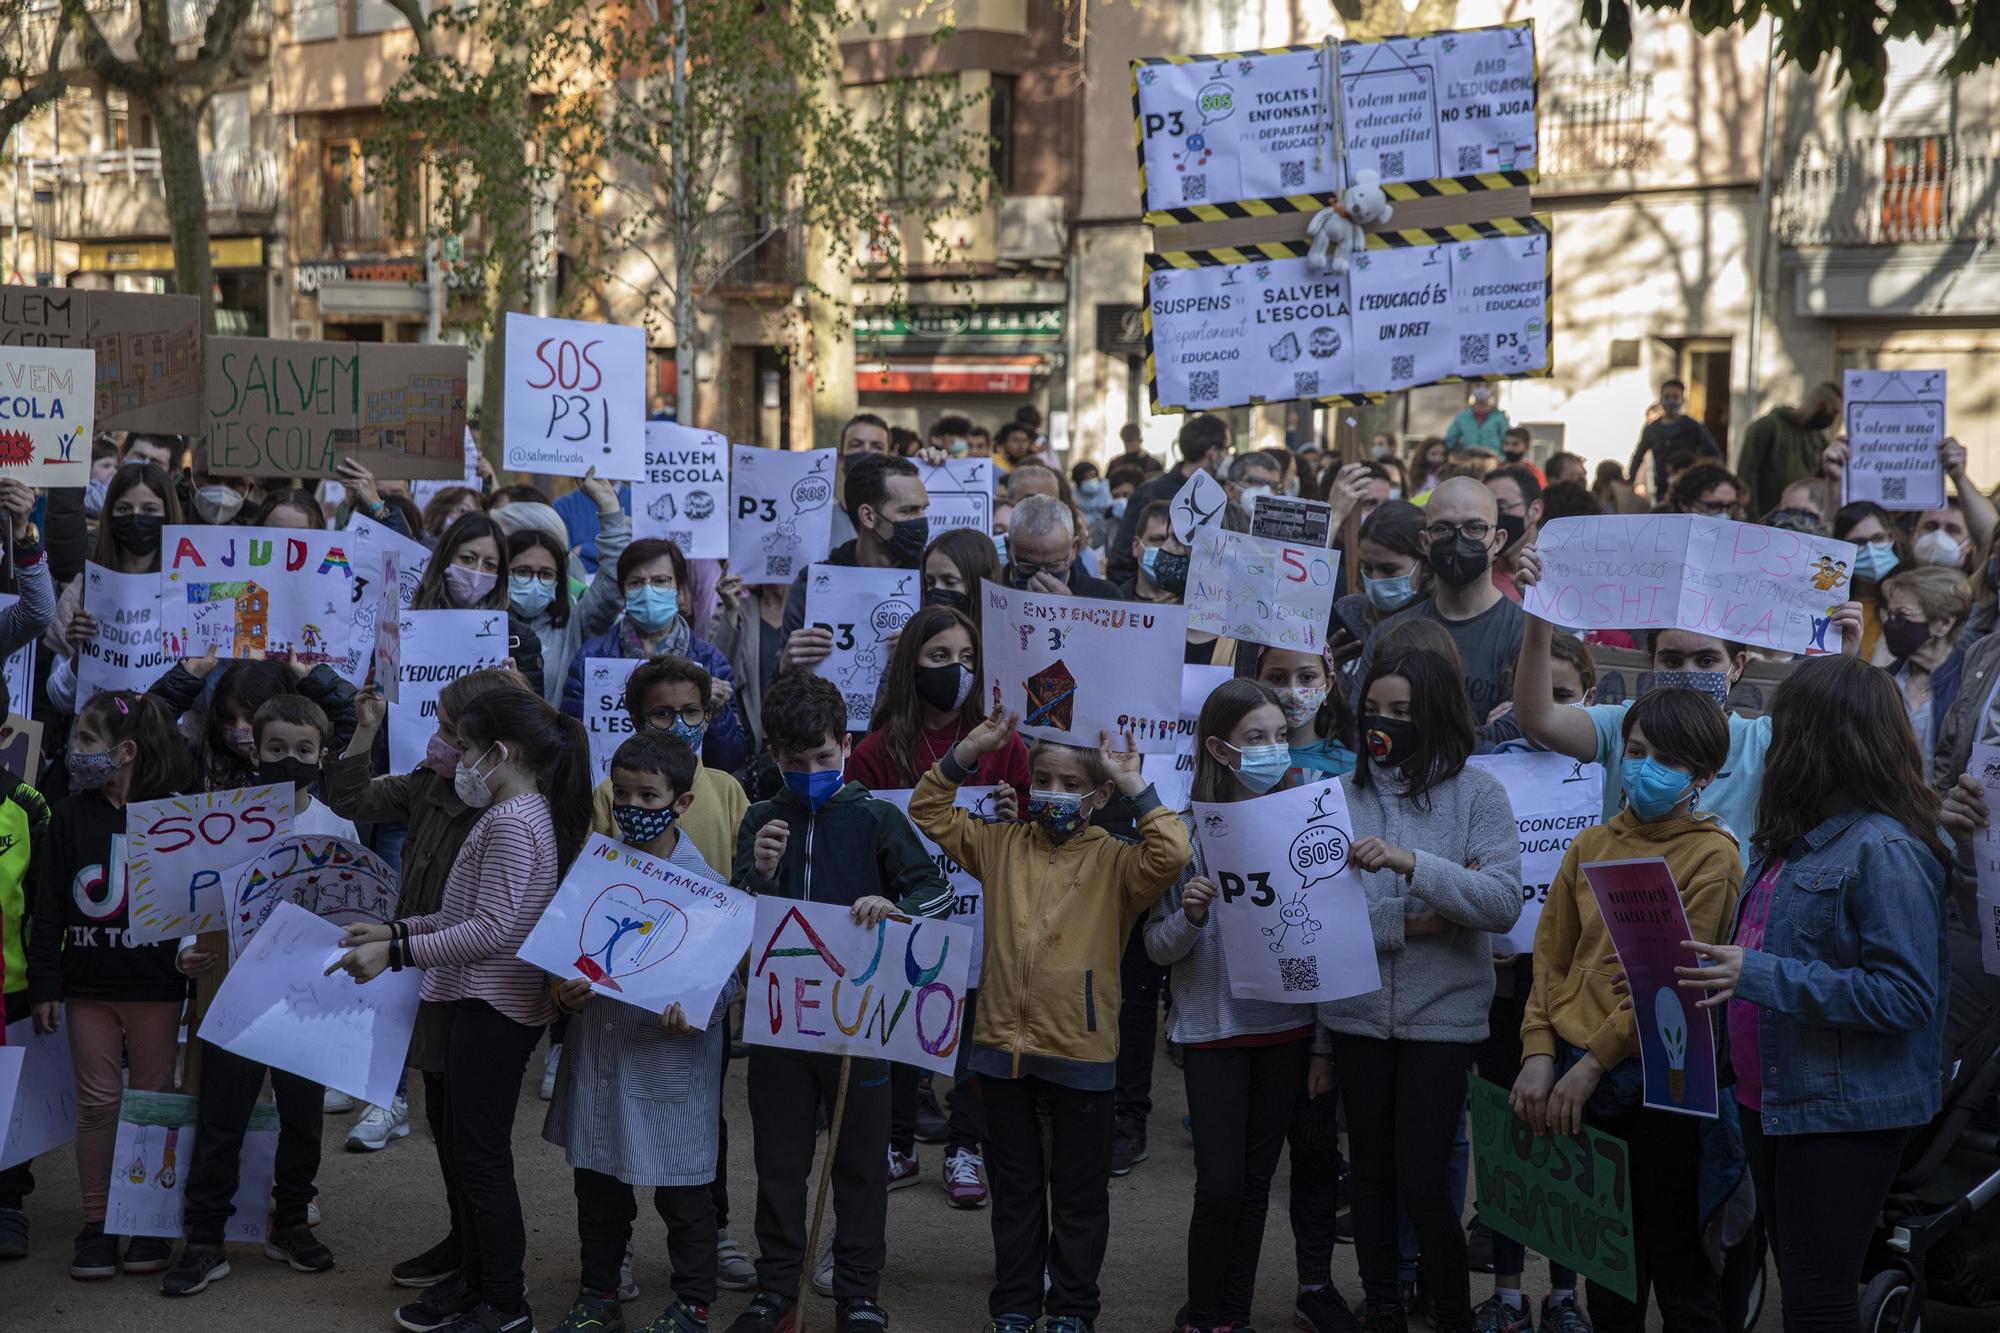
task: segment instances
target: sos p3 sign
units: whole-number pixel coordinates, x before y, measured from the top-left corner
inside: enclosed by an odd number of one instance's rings
[[[505,367],[504,461],[507,468],[528,472],[579,477],[594,467],[600,479],[633,481],[644,476],[646,355],[645,333],[640,328],[510,314],[506,323]]]

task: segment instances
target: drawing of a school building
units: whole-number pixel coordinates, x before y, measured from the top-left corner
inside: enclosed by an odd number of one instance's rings
[[[459,458],[462,451],[466,408],[467,382],[464,376],[412,372],[402,384],[367,389],[363,409],[361,446],[365,449],[388,449],[419,457]]]
[[[178,330],[111,333],[91,339],[96,356],[96,416],[99,420],[200,392],[198,337],[193,327]]]
[[[230,656],[243,657],[253,650],[263,651],[267,646],[269,618],[269,593],[253,580],[205,583],[190,583],[185,588],[190,605],[232,603],[233,636]]]

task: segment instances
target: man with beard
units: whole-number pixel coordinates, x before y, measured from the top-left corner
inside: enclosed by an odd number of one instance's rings
[[[1838,421],[1842,407],[1841,388],[1830,382],[1817,386],[1798,407],[1779,407],[1752,422],[1741,441],[1735,472],[1751,490],[1748,512],[1759,515],[1779,507],[1784,490],[1794,482],[1819,476],[1829,438],[1827,431]]]

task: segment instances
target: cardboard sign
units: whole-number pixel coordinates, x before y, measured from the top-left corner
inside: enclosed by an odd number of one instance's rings
[[[928,540],[933,541],[951,529],[966,528],[990,534],[994,491],[994,478],[990,459],[969,457],[949,460],[938,468],[914,459],[928,498]]]
[[[1332,505],[1326,502],[1294,498],[1287,496],[1257,496],[1251,516],[1251,535],[1299,545],[1325,547],[1331,545],[1332,525]]]
[[[749,1044],[881,1059],[951,1074],[961,1038],[972,936],[969,926],[929,920],[888,919],[871,928],[854,923],[849,907],[758,895],[743,1034]]]
[[[394,918],[399,897],[399,880],[395,871],[371,851],[350,840],[324,835],[295,834],[277,841],[242,867],[230,895],[231,909],[227,917],[231,959],[236,959],[279,903],[288,902],[339,926],[357,922],[384,923]]]
[[[121,1102],[105,1223],[106,1229],[120,1235],[177,1238],[182,1235],[182,1208],[196,1140],[198,1103],[193,1097],[170,1093],[146,1092],[127,1088]],[[255,1244],[266,1239],[278,1133],[278,1117],[275,1105],[260,1102],[253,1106],[239,1157],[240,1182],[232,1198],[233,1210],[223,1228],[224,1240]]]
[[[425,510],[440,491],[461,485],[472,490],[477,494],[483,489],[479,472],[480,452],[472,431],[468,428],[463,433],[463,470],[460,476],[447,479],[412,480],[410,484],[411,496],[419,511]]]
[[[2000,976],[2000,821],[1994,821],[1974,835],[1973,854],[1976,873],[1976,920],[1972,927],[1981,943],[1983,969],[1988,975]],[[2000,745],[1975,743],[1969,754],[1966,771],[1982,783],[1990,809],[2000,805]]]
[[[635,538],[663,538],[674,542],[688,559],[726,559],[729,553],[728,443],[720,433],[690,429],[667,422],[645,423],[645,475],[632,487],[632,515]]]
[[[386,526],[359,515],[352,515],[346,530],[350,540],[349,557],[355,573],[350,596],[350,633],[348,653],[342,661],[331,664],[334,671],[357,688],[365,684],[374,665],[378,620],[387,613],[380,591],[393,585],[397,594],[387,602],[397,612],[408,610],[431,557],[430,549]],[[389,577],[388,561],[394,555],[394,577]],[[378,683],[386,679],[376,672]]]
[[[1321,653],[1326,642],[1333,599],[1339,594],[1339,554],[1322,546],[1306,546],[1274,541],[1209,525],[1200,531],[1194,541],[1185,598],[1189,629],[1295,651]]]
[[[983,885],[931,840],[911,821],[911,828],[952,889],[955,903],[949,920],[970,927],[973,932],[967,986],[977,988],[980,980],[984,940]],[[955,805],[981,819],[995,820],[995,786],[961,786],[955,790]],[[908,818],[908,807],[912,789],[871,789],[872,796],[895,806]]]
[[[259,786],[134,802],[127,807],[126,864],[130,943],[152,943],[223,928],[229,893],[236,881],[235,869],[292,832],[296,801],[292,786]]]
[[[881,681],[893,652],[893,641],[921,603],[921,576],[917,571],[815,564],[807,572],[804,620],[808,626],[825,629],[833,636],[832,653],[813,668],[814,673],[836,682],[847,702],[849,731],[867,731]]]
[[[1680,989],[1675,967],[1702,965],[1696,955],[1680,943],[1692,938],[1678,888],[1664,858],[1642,858],[1622,861],[1585,863],[1581,868],[1608,929],[1631,990],[1645,1080],[1644,1104],[1653,1108],[1711,1118],[1719,1112],[1714,1044],[1708,1011],[1696,1007],[1701,994]]]
[[[361,345],[360,446],[356,457],[380,478],[449,478],[461,476],[468,398],[468,354],[464,345],[446,344]]]
[[[1534,172],[1537,166],[1536,69],[1532,23],[1339,44],[1339,84],[1348,171],[1375,170],[1384,183],[1412,182],[1502,172]]]
[[[36,646],[40,639],[32,639],[0,661],[0,679],[4,679],[8,711],[28,716],[33,713],[36,690]],[[12,607],[20,601],[17,594],[0,594],[0,612]]]
[[[391,772],[410,772],[423,761],[430,738],[435,731],[438,700],[443,689],[453,681],[476,670],[500,667],[509,655],[509,631],[506,611],[450,609],[400,612],[397,631],[400,666],[396,700],[389,707]]]
[[[633,481],[645,475],[645,432],[646,336],[640,328],[508,313],[505,330],[504,466],[518,471],[580,477],[594,467],[599,478]]]
[[[417,968],[385,972],[364,985],[340,970],[325,976],[326,967],[345,953],[343,927],[315,916],[293,903],[281,901],[225,976],[202,1021],[199,1037],[242,1058],[283,1070],[381,1107],[393,1104],[417,1013],[422,974]]]
[[[290,655],[307,664],[339,663],[347,657],[351,631],[353,570],[346,552],[351,540],[341,531],[169,525],[164,530],[160,623],[168,654],[173,658],[230,657]]]
[[[1872,501],[1891,511],[1918,511],[1943,507],[1946,502],[1945,474],[1937,449],[1946,434],[1946,373],[1943,369],[1898,371],[1847,369],[1843,377],[1843,401],[1849,457],[1842,474],[1845,501]]]
[[[70,1143],[76,1134],[77,1098],[68,1031],[36,1035],[31,1019],[24,1018],[6,1026],[6,1050],[23,1052],[13,1069],[11,1086],[0,1081],[0,1169],[5,1169]]]
[[[1579,832],[1601,821],[1605,772],[1597,763],[1583,763],[1553,752],[1513,752],[1472,756],[1467,764],[1490,773],[1505,786],[1519,828],[1524,904],[1516,925],[1503,936],[1508,948],[1514,953],[1532,953],[1539,921],[1551,884],[1569,847]],[[1496,950],[1502,937],[1494,938]]]
[[[1176,745],[1187,619],[1184,607],[1055,596],[982,581],[986,706],[1020,714],[1022,734],[1095,749],[1105,731],[1119,747],[1129,729],[1140,752],[1172,753]]]
[[[77,709],[99,692],[117,690],[144,693],[174,662],[163,646],[159,625],[162,580],[157,573],[126,574],[86,561],[83,607],[99,624],[97,636],[77,646]]]
[[[1196,532],[1223,513],[1227,505],[1227,492],[1206,468],[1198,468],[1176,493],[1170,503],[1169,520],[1171,533],[1181,544],[1191,546]]]
[[[95,431],[154,431],[192,436],[202,429],[200,302],[193,296],[14,286],[0,286],[0,347],[89,349],[95,353],[93,424]]]
[[[1196,833],[1217,897],[1211,905],[1229,967],[1231,993],[1235,998],[1304,1004],[1343,999],[1376,991],[1382,984],[1369,920],[1366,890],[1348,861],[1354,835],[1342,788],[1337,782],[1286,789],[1243,801],[1193,804]]]
[[[1663,514],[1559,519],[1543,526],[1536,545],[1542,561],[1542,579],[1524,592],[1523,609],[1547,621],[1575,629],[1678,628],[1739,643],[1793,653],[1837,652],[1838,636],[1829,638],[1831,611],[1846,599],[1856,548],[1849,542],[1708,516]]]
[[[756,912],[756,896],[696,875],[594,832],[516,955],[560,980],[589,979],[593,992],[656,1014],[678,1002],[690,1026],[706,1027],[721,991],[749,949]]]
[[[730,482],[732,520],[728,556],[730,571],[748,585],[791,582],[807,565],[825,559],[830,549],[834,462],[833,450],[789,452],[737,445],[732,446]]]
[[[1629,1148],[1624,1141],[1586,1126],[1581,1134],[1537,1136],[1511,1112],[1508,1091],[1476,1076],[1468,1080],[1470,1120],[1480,1218],[1493,1229],[1632,1300],[1638,1291]]]
[[[640,659],[618,658],[588,658],[585,664],[584,723],[590,746],[593,786],[609,779],[612,759],[620,744],[634,733],[634,725],[625,707],[625,689],[630,676],[641,663]]]
[[[1153,785],[1162,804],[1170,810],[1183,810],[1187,807],[1195,768],[1196,734],[1200,712],[1210,692],[1234,676],[1233,667],[1185,663],[1182,667],[1181,698],[1175,732],[1175,748],[1172,754],[1148,754],[1142,761],[1142,776]]]
[[[0,347],[0,476],[11,477],[33,487],[81,487],[88,483],[95,389],[94,352],[56,348]]]

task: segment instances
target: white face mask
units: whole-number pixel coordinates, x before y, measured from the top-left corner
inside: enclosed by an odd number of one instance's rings
[[[1956,568],[1959,564],[1963,553],[1963,545],[1952,535],[1942,530],[1932,530],[1919,536],[1914,543],[1914,557],[1918,564]]]
[[[461,758],[453,774],[454,791],[462,803],[473,809],[481,809],[493,804],[494,796],[490,783],[490,776],[506,759],[505,751],[495,742],[486,753],[497,753],[498,757],[492,766],[483,772],[479,771],[477,759]]]
[[[199,516],[210,525],[224,525],[230,523],[242,508],[244,503],[244,496],[233,488],[219,485],[207,485],[197,489],[194,496],[195,507]]]
[[[1240,502],[1246,509],[1253,507],[1256,500],[1261,497],[1270,497],[1273,492],[1272,487],[1265,485],[1256,485],[1244,487],[1240,494]]]

